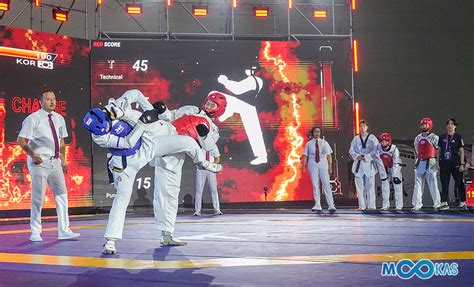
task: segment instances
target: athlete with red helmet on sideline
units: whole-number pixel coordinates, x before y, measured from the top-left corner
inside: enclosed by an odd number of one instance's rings
[[[420,123],[420,128],[422,132],[414,139],[414,145],[416,153],[415,176],[415,181],[412,202],[413,206],[412,210],[416,211],[420,210],[422,206],[423,180],[426,180],[433,202],[433,207],[436,211],[440,204],[440,193],[438,188],[437,175],[437,162],[436,158],[437,154],[437,149],[439,137],[430,131],[433,129],[433,121],[429,118],[423,118]]]
[[[381,160],[383,164],[383,168],[386,170],[387,176],[386,178],[382,178],[382,195],[383,201],[382,206],[382,210],[388,210],[390,207],[390,203],[389,199],[390,195],[390,181],[393,183],[395,195],[395,202],[396,210],[402,210],[403,206],[403,192],[402,185],[401,162],[399,151],[395,144],[392,144],[392,138],[391,134],[387,133],[382,133],[379,137],[379,143],[377,147],[377,153]]]

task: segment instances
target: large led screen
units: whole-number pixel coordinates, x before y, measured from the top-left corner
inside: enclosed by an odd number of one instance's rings
[[[342,191],[347,183],[347,152],[352,134],[352,113],[350,61],[350,40],[334,41],[281,42],[261,41],[92,41],[91,64],[92,106],[98,106],[106,104],[121,96],[128,89],[140,89],[150,102],[164,101],[171,110],[184,105],[200,106],[207,95],[212,91],[218,91],[225,94],[228,102],[227,112],[216,121],[220,131],[219,147],[224,168],[217,178],[221,202],[250,202],[308,200],[312,199],[312,190],[309,175],[301,172],[301,156],[311,128],[316,125],[321,126],[325,137],[336,151],[337,167],[331,178],[336,200],[350,197]],[[93,145],[95,198],[97,205],[110,205],[115,192],[108,182],[106,167],[106,150]],[[153,169],[148,165],[137,175],[131,205],[151,203],[153,188]],[[180,200],[191,202],[194,197],[196,168],[187,160],[184,166]]]
[[[65,118],[69,137],[65,139],[66,143],[66,156],[69,168],[65,176],[69,197],[69,207],[76,207],[89,206],[93,205],[91,179],[91,142],[90,137],[80,124],[82,117],[90,105],[90,71],[89,56],[90,50],[88,41],[69,37],[44,33],[18,28],[0,27],[0,181],[0,209],[29,209],[31,198],[31,179],[26,164],[26,155],[16,143],[17,137],[24,119],[33,112],[40,109],[39,100],[40,92],[47,87],[56,93],[57,103],[56,111]],[[43,207],[54,207],[54,199],[48,187]]]

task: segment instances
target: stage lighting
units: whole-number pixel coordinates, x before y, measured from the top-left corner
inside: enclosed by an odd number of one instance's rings
[[[313,17],[317,19],[323,19],[327,18],[327,12],[328,11],[324,10],[313,8]]]
[[[167,0],[167,6],[171,6],[172,4],[172,0]]]
[[[9,11],[10,9],[10,0],[0,0],[0,11]]]
[[[354,72],[358,72],[359,70],[358,52],[358,49],[357,40],[353,40],[353,66]]]
[[[35,7],[39,7],[40,5],[40,0],[34,0],[34,3]]]
[[[193,15],[196,16],[207,16],[208,14],[208,8],[207,6],[203,6],[193,5]]]
[[[355,115],[354,113],[355,119],[355,133],[358,134],[360,133],[360,123],[359,125],[360,115],[359,104],[357,101],[355,104]]]
[[[233,8],[237,8],[237,0],[232,0],[232,6]]]
[[[142,14],[142,4],[128,3],[126,5],[126,12],[131,15],[138,15]]]
[[[61,22],[67,22],[68,20],[68,11],[64,11],[59,8],[56,8],[52,10],[52,15],[54,20]]]
[[[255,17],[268,17],[269,15],[269,7],[253,7],[253,13]]]

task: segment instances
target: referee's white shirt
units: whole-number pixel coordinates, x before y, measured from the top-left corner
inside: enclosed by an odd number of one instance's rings
[[[18,136],[29,140],[28,145],[36,154],[48,157],[53,157],[55,154],[55,145],[52,131],[49,122],[48,114],[45,110],[41,109],[25,118]],[[68,137],[68,135],[64,118],[59,114],[53,111],[52,113],[52,118],[58,138],[58,143],[60,144],[60,139]]]
[[[331,147],[327,141],[319,137],[318,142],[319,148],[320,162],[317,164],[321,167],[329,168],[328,167],[327,155],[331,154],[333,151]],[[316,139],[313,139],[308,142],[305,144],[303,155],[308,157],[308,164],[309,166],[316,165],[315,156],[315,143]]]

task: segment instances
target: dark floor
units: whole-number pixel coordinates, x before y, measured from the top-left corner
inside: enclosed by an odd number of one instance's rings
[[[33,243],[28,242],[29,232],[27,224],[0,224],[0,286],[206,286],[210,285],[231,286],[440,286],[474,286],[474,214],[419,214],[401,213],[348,214],[341,211],[336,214],[314,214],[310,212],[282,212],[243,214],[226,214],[222,216],[205,215],[198,218],[185,214],[178,217],[176,236],[189,242],[185,247],[160,248],[158,235],[151,217],[135,217],[127,219],[123,240],[117,243],[118,255],[104,257],[101,253],[106,219],[72,220],[72,230],[82,233],[78,241],[57,241],[54,221],[44,223],[43,242]],[[419,279],[416,275],[406,281],[396,276],[381,277],[382,262],[397,262],[403,259],[409,259],[415,262],[426,258],[436,263],[458,263],[458,275],[442,276],[436,274],[428,280]],[[405,266],[404,272],[409,273],[410,267]]]

